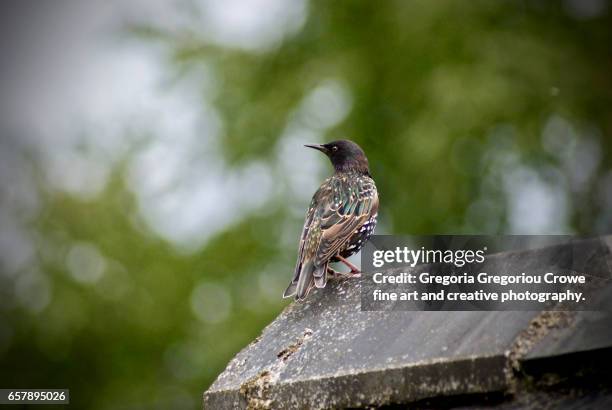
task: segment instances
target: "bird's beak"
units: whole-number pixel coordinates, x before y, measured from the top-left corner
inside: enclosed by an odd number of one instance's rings
[[[328,153],[328,149],[323,145],[313,144],[306,144],[305,147],[306,147],[318,150],[326,154]]]

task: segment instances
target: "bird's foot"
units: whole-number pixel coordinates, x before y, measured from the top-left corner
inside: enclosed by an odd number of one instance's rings
[[[333,278],[357,278],[361,277],[361,272],[357,271],[355,272],[351,271],[346,273],[337,271],[329,267],[328,266],[327,271]]]
[[[341,277],[342,273],[337,271],[330,267],[327,267],[327,272],[332,278],[336,278]]]

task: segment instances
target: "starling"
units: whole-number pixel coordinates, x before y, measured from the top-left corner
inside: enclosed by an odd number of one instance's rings
[[[324,153],[328,156],[335,170],[334,174],[325,180],[314,195],[307,213],[299,245],[298,257],[293,278],[282,296],[286,298],[295,295],[296,300],[303,300],[314,286],[321,288],[325,287],[328,275],[337,275],[358,276],[360,272],[355,266],[345,259],[359,251],[371,235],[375,227],[379,202],[376,186],[370,175],[368,161],[362,149],[352,141],[340,140],[321,145],[305,145]],[[352,270],[347,274],[341,274],[328,267],[329,263],[341,261]]]

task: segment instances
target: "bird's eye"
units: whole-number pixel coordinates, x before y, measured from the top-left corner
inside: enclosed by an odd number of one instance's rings
[[[333,146],[332,149],[333,153],[334,152],[338,151],[338,147],[337,146]]]

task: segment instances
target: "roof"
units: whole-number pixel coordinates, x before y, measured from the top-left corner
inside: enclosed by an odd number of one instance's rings
[[[355,408],[412,402],[424,406],[482,406],[482,399],[495,408],[538,408],[528,406],[541,401],[557,400],[560,408],[582,407],[579,403],[604,404],[612,401],[608,384],[600,385],[612,352],[612,290],[609,285],[596,289],[590,299],[592,311],[455,311],[361,312],[359,280],[343,280],[329,283],[327,287],[314,292],[304,303],[292,303],[248,346],[236,355],[204,395],[204,408]],[[596,253],[598,266],[607,266],[608,275],[612,270],[612,237],[603,237],[606,251]]]

